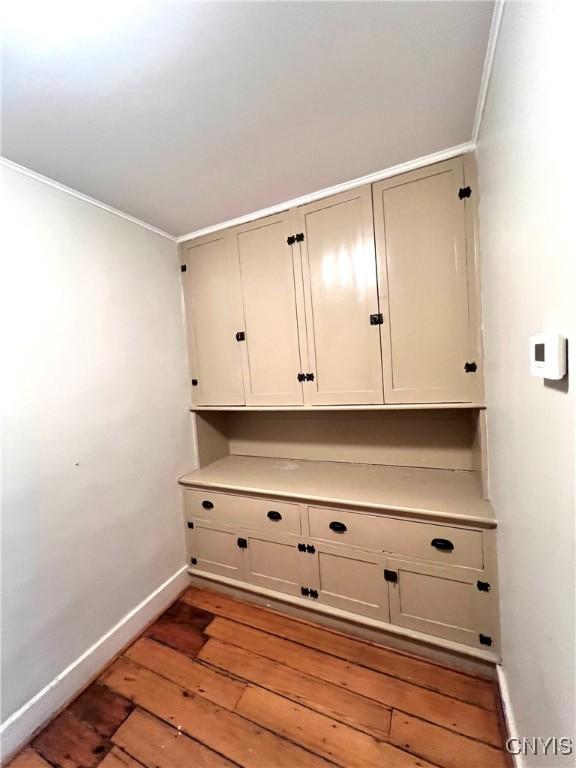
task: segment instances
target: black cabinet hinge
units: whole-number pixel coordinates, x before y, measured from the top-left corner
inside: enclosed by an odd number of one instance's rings
[[[193,557],[192,557],[190,561],[192,565],[196,565],[197,563],[197,558]]]
[[[303,543],[298,543],[297,547],[299,552],[306,552],[306,545]]]
[[[287,241],[286,241],[289,246],[293,245],[296,241],[296,236],[294,235],[292,235],[287,238]]]
[[[180,269],[182,273],[185,273],[187,270],[187,266],[185,265],[181,265]]]
[[[314,381],[315,378],[314,373],[313,373],[310,372],[305,374],[305,380],[308,381]]]
[[[318,598],[318,591],[315,589],[311,589],[309,590],[310,596],[311,598],[316,599]]]
[[[303,242],[305,238],[305,237],[304,233],[299,233],[295,235],[295,241],[298,242]]]
[[[492,646],[492,642],[493,642],[491,637],[483,634],[479,634],[479,640],[480,644],[488,646]]]
[[[298,543],[297,547],[299,551],[305,553],[314,554],[316,550],[315,549],[314,545],[309,545],[302,543]]]
[[[486,592],[490,592],[491,588],[491,587],[490,583],[478,580],[477,583],[477,589],[480,591]]]
[[[240,342],[245,340],[245,333],[244,331],[240,331],[235,334],[236,341]]]
[[[304,382],[306,379],[306,374],[301,372],[297,374],[297,380],[300,382]]]
[[[370,314],[370,325],[382,325],[383,323],[383,317],[382,313],[378,313],[374,314]]]
[[[470,186],[466,186],[459,189],[458,196],[460,200],[466,199],[471,197],[472,191]]]
[[[467,373],[475,373],[477,370],[477,366],[476,362],[472,361],[473,362],[466,362],[464,365],[464,371]]]
[[[237,542],[238,547],[244,549],[248,547],[248,541],[244,538],[239,538],[238,537]]]
[[[305,587],[301,587],[300,591],[303,596],[309,596],[310,592],[309,588]]]
[[[193,387],[198,386],[198,379],[194,378],[191,381],[191,383]]]
[[[187,524],[188,529],[194,529],[194,523],[189,521]]]
[[[389,582],[396,583],[398,580],[398,574],[396,571],[385,569],[384,572],[384,576],[385,580]]]

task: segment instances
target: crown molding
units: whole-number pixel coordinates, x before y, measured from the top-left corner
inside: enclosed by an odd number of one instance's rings
[[[489,33],[483,69],[478,96],[472,135],[472,144],[477,145],[488,92],[489,83],[492,71],[497,41],[500,29],[505,0],[495,0]]]
[[[461,155],[474,151],[476,147],[475,142],[466,142],[410,161],[393,166],[383,170],[326,188],[232,219],[194,231],[176,238],[176,242],[180,243],[229,228],[243,224],[299,206],[342,192],[367,184],[375,182],[410,171],[414,170]]]
[[[1,165],[55,188],[65,193],[106,211],[174,242],[178,240],[172,235],[139,219],[66,186],[49,178],[5,158],[0,156],[0,161]]]

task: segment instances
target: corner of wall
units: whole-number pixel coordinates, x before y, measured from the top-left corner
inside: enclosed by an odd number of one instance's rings
[[[184,565],[127,614],[112,628],[18,710],[11,715],[0,727],[0,758],[3,766],[18,751],[42,728],[86,687],[117,654],[136,637],[181,594],[190,581],[187,571],[188,566]]]

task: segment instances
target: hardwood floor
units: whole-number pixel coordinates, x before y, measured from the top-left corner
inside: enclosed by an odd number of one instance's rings
[[[505,736],[502,732],[497,689],[493,683],[452,670],[212,592],[191,588],[115,661],[10,764],[12,768],[212,768],[237,765],[259,768],[317,768],[337,765],[346,768],[401,768],[435,766],[446,768],[501,768],[511,765],[502,747]]]

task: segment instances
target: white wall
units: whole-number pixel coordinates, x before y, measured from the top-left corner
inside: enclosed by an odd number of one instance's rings
[[[1,168],[4,197],[2,329],[6,338],[2,357],[5,413],[3,428],[3,597],[2,716],[10,723],[3,736],[6,753],[58,704],[102,665],[107,657],[184,586],[185,573],[172,578],[185,564],[185,550],[177,477],[194,466],[190,443],[185,352],[176,247],[172,241],[13,169]],[[159,595],[120,628],[51,691],[44,691],[40,702],[31,699],[167,580]]]
[[[503,662],[519,736],[574,736],[575,470],[576,251],[574,247],[573,121],[570,114],[574,98],[574,22],[571,4],[506,2],[479,143],[480,238],[482,255],[491,498],[499,523]],[[529,375],[528,336],[544,330],[563,332],[571,345],[570,385],[551,386]],[[529,765],[555,764],[551,758],[529,757]],[[573,757],[558,761],[564,765],[575,765]]]

